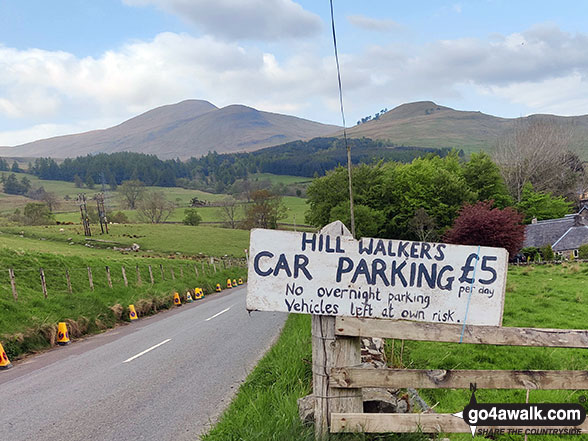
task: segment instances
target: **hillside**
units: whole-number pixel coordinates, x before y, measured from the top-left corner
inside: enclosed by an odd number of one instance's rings
[[[491,150],[495,145],[498,138],[513,127],[515,119],[501,118],[475,111],[459,111],[451,108],[438,105],[430,101],[423,101],[401,105],[385,113],[377,120],[373,120],[348,129],[348,137],[364,137],[375,139],[386,140],[397,145],[406,145],[422,147],[452,147],[463,149],[467,152],[482,150]],[[532,115],[525,118],[554,118],[560,121],[571,124],[575,127],[579,141],[578,147],[584,158],[588,158],[588,146],[584,140],[588,137],[588,115],[569,117],[564,117],[548,115]]]
[[[163,159],[197,157],[214,150],[220,153],[242,151],[250,151],[291,141],[332,134],[338,130],[337,126],[326,125],[296,117],[260,111],[247,106],[235,105],[219,108],[206,101],[198,100],[189,100],[156,108],[111,128],[44,139],[13,147],[0,148],[0,156],[23,157],[25,156],[63,158],[103,152],[108,153],[126,151],[154,154]]]

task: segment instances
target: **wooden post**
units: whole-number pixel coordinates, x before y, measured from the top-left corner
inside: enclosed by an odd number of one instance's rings
[[[125,287],[128,287],[128,282],[126,274],[126,270],[124,266],[122,266],[121,269]]]
[[[47,290],[45,277],[44,273],[43,268],[40,268],[39,271],[40,271],[40,275],[42,287],[43,295],[44,293],[44,298],[47,299]]]
[[[94,288],[92,274],[91,267],[87,267],[88,274],[89,284],[91,290],[94,291]]]
[[[152,270],[152,268],[150,264],[148,267],[150,279],[152,285],[154,284],[154,280]]]
[[[12,292],[15,302],[19,301],[18,300],[18,294],[16,288],[14,271],[11,267],[8,271],[9,271],[10,280],[11,284]]]
[[[352,366],[361,364],[361,356],[360,339],[356,337],[335,337],[335,317],[312,315],[312,338],[313,394],[315,398],[315,438],[319,440],[325,438],[329,432],[331,413],[363,413],[363,406],[361,389],[348,389],[330,388],[329,383],[330,369],[336,366]]]
[[[160,268],[162,280],[165,280],[164,273],[163,265],[161,264],[160,263]]]
[[[175,280],[175,276],[174,271],[172,266],[170,269],[170,271],[172,279],[173,280]]]
[[[194,269],[196,277],[197,279],[199,276],[199,275],[196,265],[194,265]]]
[[[72,294],[72,289],[71,280],[69,272],[68,268],[67,270],[66,268],[65,272],[67,284],[69,294]]]
[[[138,286],[142,285],[141,275],[140,274],[140,270],[138,265],[136,265],[136,269],[137,283]]]
[[[112,288],[112,282],[111,277],[110,270],[109,266],[104,267],[106,268],[107,281],[110,288]]]
[[[183,267],[184,266],[180,265],[180,277],[182,280],[184,276],[183,271]]]
[[[313,394],[315,398],[315,439],[319,440],[328,436],[332,413],[363,413],[362,390],[357,388],[349,389],[335,388],[329,387],[329,379],[331,368],[338,366],[352,366],[361,364],[361,350],[359,337],[347,337],[335,336],[335,327],[336,317],[312,315],[312,359],[313,381]],[[343,226],[331,224],[321,230],[321,234],[348,236],[352,234]]]
[[[214,273],[216,273],[217,272],[216,265],[213,259],[213,263]]]
[[[202,271],[205,276],[206,273],[205,269],[205,265],[204,261],[202,261],[201,266]]]

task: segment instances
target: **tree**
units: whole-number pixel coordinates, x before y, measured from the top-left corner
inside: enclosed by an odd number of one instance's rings
[[[286,208],[283,203],[281,197],[273,195],[269,190],[256,190],[251,195],[252,203],[246,207],[244,225],[246,229],[257,228],[276,229],[278,221],[286,217]]]
[[[237,221],[238,211],[238,207],[236,201],[231,199],[223,202],[220,209],[220,215],[228,227],[233,229],[237,228],[238,220]]]
[[[11,170],[13,173],[17,173],[21,172],[21,170],[17,162],[18,161],[14,161],[12,165]]]
[[[525,227],[522,223],[523,215],[509,207],[504,209],[492,208],[492,202],[484,201],[473,205],[467,204],[461,209],[452,227],[444,236],[444,240],[449,243],[468,245],[477,245],[506,248],[511,256],[515,256],[520,250],[524,240]]]
[[[30,187],[30,181],[27,177],[23,177],[20,182],[19,182],[15,174],[11,173],[5,180],[3,185],[3,189],[4,193],[16,195],[24,195],[29,191]]]
[[[365,205],[354,204],[355,226],[356,235],[358,238],[363,237],[378,237],[381,229],[385,222],[385,217],[383,213]],[[331,210],[330,219],[331,222],[339,220],[345,224],[349,230],[351,225],[350,218],[350,205],[349,201],[344,201]]]
[[[524,185],[530,182],[536,191],[549,192],[559,196],[565,196],[576,191],[576,186],[583,172],[582,164],[578,156],[570,151],[575,135],[572,124],[561,123],[552,118],[546,117],[538,117],[531,119],[518,119],[513,129],[499,140],[495,153],[495,159],[500,168],[509,192],[516,202],[521,202]]]
[[[496,207],[501,208],[512,205],[513,201],[510,196],[499,168],[488,154],[484,152],[472,154],[469,161],[463,165],[463,171],[464,177],[470,189],[476,193],[477,199],[482,201],[493,200]]]
[[[588,259],[588,244],[583,244],[585,245],[581,245],[578,249],[578,258],[581,259]]]
[[[554,259],[554,253],[551,245],[550,244],[546,244],[540,248],[540,253],[544,261],[553,261]]]
[[[84,184],[83,185],[83,180],[81,179],[79,175],[76,174],[74,177],[74,184],[76,188],[82,188]]]
[[[121,195],[126,206],[130,209],[135,209],[137,202],[141,200],[145,191],[145,184],[139,180],[128,180],[123,182],[118,188],[118,190]]]
[[[306,214],[306,221],[313,226],[321,227],[331,222],[331,211],[341,203],[349,200],[347,167],[338,167],[328,173],[323,177],[314,179],[307,189],[307,201],[309,208]],[[364,205],[378,210],[382,208],[383,200],[384,171],[382,167],[373,167],[363,164],[352,168],[352,184],[355,204]]]
[[[36,200],[45,202],[51,212],[59,205],[59,198],[55,193],[51,192],[46,192],[43,186],[34,189],[30,189],[26,194],[29,198]]]
[[[183,223],[186,225],[195,226],[199,225],[202,220],[201,216],[198,214],[196,209],[192,208],[189,208],[184,210],[185,218],[184,216]]]
[[[5,159],[1,158],[0,159],[0,171],[9,171],[9,165],[7,161]]]
[[[409,225],[410,229],[414,232],[419,241],[424,242],[432,241],[436,238],[437,234],[437,225],[434,218],[428,215],[427,211],[421,207],[416,210],[413,218],[409,221]]]
[[[382,198],[385,202],[382,207],[387,219],[384,233],[386,238],[418,239],[409,225],[414,216],[417,209],[422,208],[434,219],[438,227],[436,232],[439,236],[452,224],[464,203],[470,203],[476,201],[476,193],[470,189],[466,180],[463,175],[463,169],[458,156],[455,152],[443,158],[436,156],[415,159],[411,164],[402,164],[387,168],[384,187],[382,193]]]
[[[87,188],[92,189],[95,187],[95,182],[91,175],[88,175],[86,179],[85,183],[87,187]]]
[[[174,204],[166,199],[164,193],[160,191],[146,192],[138,204],[139,217],[144,221],[152,223],[158,223],[165,222],[170,215],[171,215],[175,208]]]
[[[25,194],[30,190],[31,186],[31,182],[28,177],[24,176],[21,179],[21,186],[23,190],[23,194]]]
[[[24,207],[23,214],[23,222],[27,225],[45,225],[54,224],[55,222],[54,216],[49,209],[46,204],[42,203],[29,203]]]
[[[542,220],[560,218],[571,212],[572,203],[567,201],[562,197],[556,197],[549,193],[538,192],[534,191],[531,183],[527,183],[523,188],[521,196],[521,200],[515,207],[525,215],[524,220],[525,223],[531,223],[532,219]]]

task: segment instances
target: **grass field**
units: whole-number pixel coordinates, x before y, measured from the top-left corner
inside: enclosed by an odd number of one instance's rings
[[[43,186],[46,191],[55,193],[58,197],[59,203],[55,210],[55,219],[60,222],[69,222],[80,223],[79,209],[75,201],[78,193],[85,193],[88,199],[88,207],[95,207],[95,202],[91,200],[95,194],[100,193],[100,188],[99,184],[94,189],[78,188],[72,183],[63,181],[41,180],[32,175],[21,173],[18,178],[25,176],[30,179],[33,188]],[[176,203],[176,208],[167,220],[169,222],[181,222],[185,216],[184,210],[190,207],[190,200],[195,197],[200,200],[214,203],[229,199],[230,195],[208,193],[197,190],[190,190],[177,187],[147,187],[146,191],[162,191],[170,202]],[[279,221],[282,223],[303,225],[307,207],[305,199],[291,196],[283,196],[283,202],[287,209],[285,218]],[[141,222],[139,214],[136,210],[125,210],[119,191],[105,191],[105,205],[107,210],[122,211],[128,218],[130,222],[136,223]],[[13,213],[16,208],[22,209],[31,200],[23,196],[9,195],[0,192],[0,214],[8,215]],[[290,184],[311,182],[311,178],[265,174],[254,174],[251,179],[269,180],[274,184],[279,183]],[[219,207],[204,206],[196,208],[203,222],[221,222],[225,220]],[[238,219],[243,220],[245,203],[240,203],[238,210]],[[71,200],[63,200],[67,195]]]
[[[307,184],[312,182],[313,178],[296,176],[286,175],[278,175],[267,173],[257,173],[249,175],[249,180],[253,181],[257,180],[261,181],[265,180],[269,180],[272,184],[276,184],[283,183],[284,185],[299,184]]]
[[[72,254],[76,254],[78,249],[88,249],[86,243],[98,248],[127,248],[136,243],[140,245],[140,254],[161,255],[173,255],[177,253],[188,255],[224,256],[245,257],[245,250],[249,245],[249,231],[236,229],[228,229],[205,226],[191,226],[172,224],[122,224],[109,226],[109,234],[101,235],[99,227],[93,225],[94,237],[86,238],[80,225],[69,225],[0,227],[1,237],[12,238],[10,247],[18,249],[35,250],[42,246],[44,251],[62,253],[67,249],[76,250]]]
[[[267,440],[298,439],[313,440],[313,428],[300,424],[295,400],[311,392],[311,366],[310,321],[308,316],[291,315],[278,342],[259,364],[241,387],[237,396],[216,427],[206,436],[205,441],[248,439]],[[588,264],[568,263],[559,266],[513,267],[509,269],[504,315],[504,326],[528,326],[544,328],[588,329]],[[386,345],[390,365],[396,367],[428,369],[577,369],[586,370],[588,366],[588,351],[580,349],[504,347],[485,345],[464,345],[433,342],[395,342],[389,340]],[[419,390],[420,395],[439,413],[461,411],[468,402],[471,394],[466,390]],[[585,391],[534,391],[530,391],[530,402],[576,402]],[[479,390],[476,395],[479,402],[525,402],[525,391],[493,390]],[[419,434],[391,435],[332,435],[332,440],[426,440],[430,438]],[[534,441],[558,441],[564,439],[586,439],[586,437],[533,436]],[[472,440],[471,434],[441,435],[456,440]],[[522,436],[496,436],[499,441],[523,440]]]

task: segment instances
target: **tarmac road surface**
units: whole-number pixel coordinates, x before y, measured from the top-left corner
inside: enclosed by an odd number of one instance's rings
[[[283,313],[248,313],[245,309],[245,286],[241,286],[139,321],[15,363],[12,369],[0,372],[0,440],[30,440],[40,441],[99,440],[197,440],[210,426],[229,403],[241,383],[278,335],[286,317]]]

